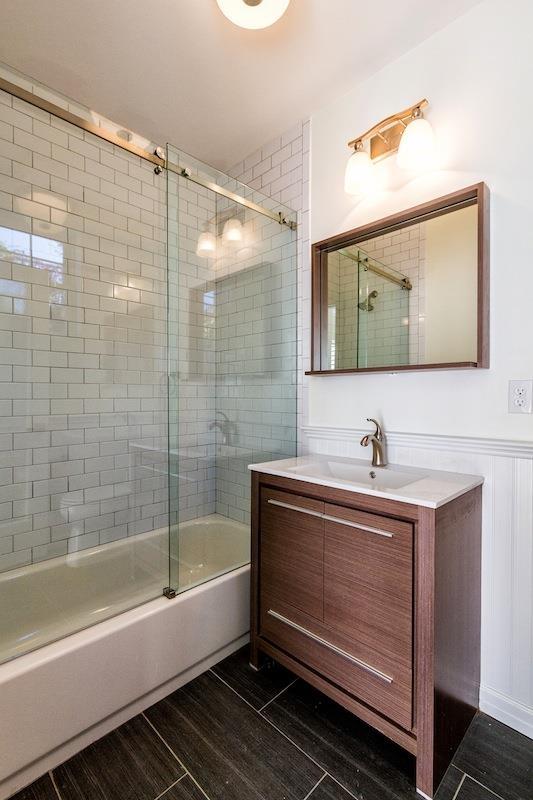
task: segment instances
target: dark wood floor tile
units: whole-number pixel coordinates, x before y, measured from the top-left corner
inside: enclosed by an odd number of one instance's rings
[[[50,778],[48,774],[47,774],[13,796],[10,800],[58,800],[57,794]]]
[[[138,716],[83,750],[54,771],[55,780],[63,800],[153,800],[180,777],[185,772],[165,745],[142,716]]]
[[[159,800],[206,800],[206,796],[198,787],[190,777],[187,775],[162,795]]]
[[[283,667],[270,659],[266,660],[260,671],[254,671],[249,664],[249,644],[242,648],[213,667],[213,671],[218,675],[255,708],[259,709],[271,700],[294,680],[295,676]]]
[[[496,720],[484,714],[478,714],[472,723],[454,759],[454,765],[506,800],[530,800],[533,796],[533,741]]]
[[[454,800],[455,795],[463,777],[464,773],[452,765],[450,765],[443,778],[439,786],[435,796],[435,800]]]
[[[456,800],[498,800],[496,795],[467,776],[464,781],[458,794]]]
[[[215,676],[209,671],[149,709],[145,714],[212,800],[303,800],[320,778],[322,771]]]
[[[316,789],[309,795],[309,800],[353,800],[353,797],[330,777],[326,776]]]
[[[263,713],[292,740],[361,800],[401,800],[415,798],[415,761],[412,756],[302,681],[298,681],[268,706]]]

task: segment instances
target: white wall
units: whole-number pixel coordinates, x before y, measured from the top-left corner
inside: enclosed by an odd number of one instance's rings
[[[533,417],[507,414],[507,380],[533,376],[531,298],[533,294],[533,239],[529,133],[533,116],[527,96],[533,44],[533,5],[527,0],[487,0],[349,93],[323,108],[312,119],[311,184],[311,240],[315,241],[484,179],[490,185],[492,206],[491,311],[492,324],[491,369],[467,372],[455,371],[352,376],[318,377],[310,379],[310,421],[314,424],[357,427],[366,416],[381,416],[389,430],[533,439]],[[434,127],[440,144],[442,170],[408,181],[398,173],[393,158],[379,164],[394,188],[373,199],[357,204],[343,192],[343,172],[348,155],[347,142],[382,118],[424,97],[431,101],[426,115]]]
[[[470,206],[448,214],[442,215],[423,223],[425,230],[425,317],[424,321],[425,341],[425,363],[435,363],[476,361],[477,357],[477,207]]]
[[[507,413],[507,380],[533,376],[531,299],[533,295],[533,204],[529,134],[533,118],[529,92],[533,38],[533,4],[527,0],[487,0],[359,86],[354,74],[354,90],[313,115],[311,130],[311,241],[316,241],[482,180],[491,191],[491,369],[350,376],[309,377],[307,386],[309,417],[302,416],[302,447],[325,452],[367,457],[358,444],[367,416],[382,417],[389,435],[391,461],[484,475],[481,708],[533,738],[533,456],[533,416]],[[357,204],[343,192],[343,175],[348,153],[346,143],[384,117],[426,96],[431,102],[426,115],[434,127],[441,152],[441,171],[408,180],[399,173],[392,158],[378,165],[382,176],[388,180],[389,190]],[[309,327],[309,308],[305,305],[301,326]]]

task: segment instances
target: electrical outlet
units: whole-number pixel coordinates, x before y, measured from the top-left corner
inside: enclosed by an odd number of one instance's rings
[[[508,405],[508,409],[509,413],[532,413],[533,407],[533,380],[509,380]]]

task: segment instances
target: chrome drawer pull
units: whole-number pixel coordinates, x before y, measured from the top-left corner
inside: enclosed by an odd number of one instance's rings
[[[268,499],[268,503],[276,506],[314,516],[329,521],[344,525],[389,538],[393,538],[394,534],[386,531],[364,525],[326,514],[272,499]]]
[[[326,520],[358,529],[385,537],[389,538],[393,538],[394,534],[389,532],[371,527],[358,523],[351,522],[344,519],[329,515],[325,514],[322,517]]]
[[[267,614],[284,623],[323,646],[331,650],[337,654],[345,658],[368,672],[390,684],[393,684],[393,678],[389,676],[366,663],[356,658],[340,648],[336,646],[319,636],[304,628],[298,624],[269,608]]]
[[[322,518],[324,517],[323,513],[304,508],[286,503],[272,499],[268,499],[268,503],[276,506],[291,510],[317,517]]]

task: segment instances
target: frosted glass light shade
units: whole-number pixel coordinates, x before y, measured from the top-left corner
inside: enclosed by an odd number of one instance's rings
[[[260,29],[268,27],[280,19],[285,12],[289,4],[290,0],[217,0],[218,5],[223,14],[232,22],[241,27],[249,29]]]
[[[200,257],[214,257],[216,250],[216,238],[211,232],[204,232],[199,235],[196,252],[196,255]]]
[[[435,157],[435,138],[433,130],[429,122],[423,118],[418,118],[409,123],[402,135],[400,142],[397,159],[398,166],[406,170],[417,171],[430,168],[434,165]]]
[[[229,243],[237,243],[242,241],[243,237],[242,223],[237,218],[230,218],[225,224],[223,230],[223,239]]]
[[[365,150],[356,150],[350,157],[346,166],[345,179],[345,192],[350,195],[363,195],[373,190],[375,186],[375,182],[374,167],[369,155]]]

